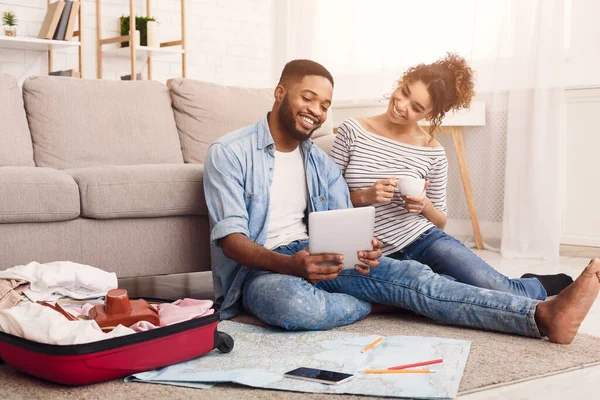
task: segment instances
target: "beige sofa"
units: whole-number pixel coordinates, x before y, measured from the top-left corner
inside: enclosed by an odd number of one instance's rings
[[[187,79],[175,79],[169,88],[154,81],[130,82],[107,81],[52,77],[34,77],[26,79],[21,91],[14,76],[0,75],[0,270],[33,261],[44,262],[66,260],[92,265],[125,277],[205,271],[210,271],[209,226],[203,190],[203,162],[210,143],[223,134],[254,122],[272,108],[272,90],[228,87]],[[314,135],[316,144],[329,148],[333,139],[332,125],[330,121]]]

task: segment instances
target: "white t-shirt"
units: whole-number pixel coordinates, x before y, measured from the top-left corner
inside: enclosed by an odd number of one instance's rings
[[[307,194],[306,179],[303,158],[299,146],[294,151],[286,153],[275,151],[275,158],[272,184],[270,190],[270,211],[267,237],[264,247],[271,250],[294,241],[308,239],[307,229],[303,220],[307,206]]]

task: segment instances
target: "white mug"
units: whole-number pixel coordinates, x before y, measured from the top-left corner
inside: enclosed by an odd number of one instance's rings
[[[425,184],[425,179],[408,177],[401,177],[397,179],[398,183],[398,188],[402,196],[421,196],[424,190]]]

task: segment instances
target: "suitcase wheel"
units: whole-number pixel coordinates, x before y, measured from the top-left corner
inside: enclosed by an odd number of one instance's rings
[[[217,339],[216,348],[222,353],[228,353],[233,349],[234,345],[234,341],[232,337],[226,333],[218,331],[217,332]]]

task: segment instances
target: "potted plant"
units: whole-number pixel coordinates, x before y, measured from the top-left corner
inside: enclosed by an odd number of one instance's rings
[[[4,32],[6,36],[10,36],[12,37],[16,36],[16,31],[17,21],[18,23],[16,16],[13,12],[8,11],[4,11],[2,15],[2,22],[4,26]]]
[[[137,45],[143,46],[147,46],[147,21],[156,21],[153,17],[135,16],[135,30],[140,30],[140,43]],[[129,34],[130,26],[130,16],[121,16],[120,19],[120,25],[121,35],[125,36]],[[129,42],[122,42],[120,47],[129,47]]]

